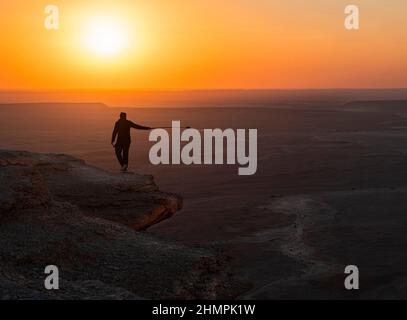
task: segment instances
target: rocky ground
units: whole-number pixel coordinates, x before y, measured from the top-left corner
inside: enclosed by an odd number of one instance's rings
[[[184,299],[201,298],[208,299],[234,297],[237,287],[230,279],[227,259],[216,253],[205,248],[190,247],[139,232],[156,223],[170,217],[182,207],[182,199],[176,195],[159,191],[151,176],[132,174],[114,174],[88,165],[83,161],[66,155],[5,151],[0,152],[0,299],[154,299],[161,298]],[[60,276],[60,290],[49,291],[44,288],[44,268],[48,265],[58,265]]]

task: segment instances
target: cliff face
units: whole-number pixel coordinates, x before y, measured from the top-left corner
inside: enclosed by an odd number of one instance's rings
[[[0,299],[19,299],[55,298],[70,299],[100,298],[115,299],[161,298],[210,298],[229,297],[230,283],[224,261],[205,249],[188,247],[180,244],[158,239],[146,234],[137,232],[169,217],[182,207],[182,200],[176,195],[159,191],[151,176],[111,173],[87,165],[82,161],[66,155],[39,154],[0,150]],[[44,289],[44,268],[48,265],[58,265],[60,276],[60,290],[49,291]]]

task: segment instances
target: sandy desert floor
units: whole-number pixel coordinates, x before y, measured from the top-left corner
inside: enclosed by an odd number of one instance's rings
[[[386,108],[384,104],[382,108],[310,106],[277,108],[175,109],[127,109],[128,117],[138,123],[151,126],[170,125],[171,120],[181,120],[183,124],[198,128],[257,128],[259,133],[258,170],[255,176],[243,177],[237,175],[237,166],[151,166],[148,161],[148,151],[151,145],[146,132],[133,132],[133,144],[131,154],[131,166],[134,171],[153,174],[158,184],[164,190],[179,193],[184,198],[185,208],[174,217],[151,228],[147,232],[186,243],[210,247],[230,256],[234,274],[247,284],[249,289],[239,297],[256,299],[283,298],[407,298],[407,235],[407,108]],[[16,108],[1,106],[0,111],[0,148],[45,152],[67,153],[85,159],[88,163],[114,171],[118,169],[110,141],[111,130],[120,110],[106,108],[102,106],[52,109],[40,112],[33,106]],[[344,289],[344,270],[346,265],[358,265],[361,275],[361,290],[350,292]]]

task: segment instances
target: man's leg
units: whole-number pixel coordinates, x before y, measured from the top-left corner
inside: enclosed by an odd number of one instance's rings
[[[129,160],[129,154],[130,144],[127,144],[123,146],[123,165],[127,166],[125,167],[127,168]]]
[[[123,147],[121,145],[117,144],[116,143],[115,150],[116,156],[121,166],[123,166],[124,162],[123,164],[123,159],[122,155]]]

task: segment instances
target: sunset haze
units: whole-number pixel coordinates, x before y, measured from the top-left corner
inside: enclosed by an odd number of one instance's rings
[[[1,50],[0,55],[0,90],[109,89],[157,89],[300,88],[397,88],[407,87],[407,27],[406,23],[407,5],[405,1],[397,0],[385,1],[361,0],[351,3],[360,6],[360,31],[347,31],[344,26],[345,15],[344,10],[350,1],[336,0],[288,1],[264,0],[189,1],[185,0],[165,1],[80,1],[74,0],[53,2],[60,10],[60,30],[47,30],[44,26],[46,1],[15,0],[0,3]],[[94,54],[82,43],[90,21],[97,15],[108,16],[120,21],[124,27],[118,36],[127,38],[126,42],[116,54],[107,56]]]

